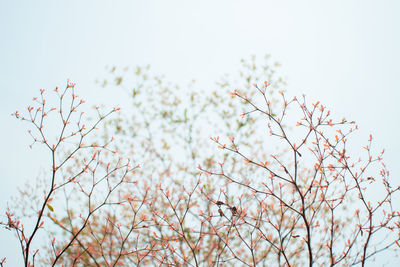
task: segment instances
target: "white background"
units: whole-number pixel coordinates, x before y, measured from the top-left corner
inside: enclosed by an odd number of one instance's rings
[[[106,65],[130,66],[150,64],[154,73],[165,74],[168,79],[178,83],[195,79],[205,88],[223,74],[235,72],[239,67],[240,58],[248,58],[253,54],[261,57],[267,53],[282,64],[281,73],[288,81],[287,91],[291,95],[305,93],[313,100],[318,100],[329,107],[333,113],[357,121],[361,130],[359,134],[360,144],[367,140],[369,132],[373,134],[377,150],[386,149],[386,161],[395,184],[399,184],[400,172],[398,153],[400,149],[399,137],[400,61],[400,1],[355,1],[350,0],[334,1],[251,1],[216,0],[208,1],[173,0],[163,1],[74,1],[12,1],[0,0],[0,136],[2,152],[0,156],[0,217],[4,220],[4,212],[11,195],[15,194],[17,185],[36,178],[41,168],[47,167],[46,154],[41,150],[29,150],[30,139],[26,132],[26,126],[9,115],[17,109],[22,111],[38,93],[40,88],[51,90],[56,86],[63,86],[68,78],[78,83],[79,95],[84,96],[89,104],[105,103],[111,106],[126,104],[123,93],[101,88],[94,83],[95,79],[104,77]],[[18,244],[10,232],[0,228],[0,258],[7,256],[10,266],[17,266],[19,254]],[[387,258],[380,259],[377,266],[390,262],[390,267],[397,264]]]

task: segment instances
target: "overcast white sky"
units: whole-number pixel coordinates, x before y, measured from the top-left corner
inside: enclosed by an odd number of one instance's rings
[[[68,78],[77,82],[79,91],[90,104],[107,102],[113,106],[125,103],[123,94],[102,89],[95,85],[95,79],[104,76],[106,65],[132,66],[150,64],[155,73],[164,74],[170,80],[178,82],[196,79],[203,85],[210,84],[223,74],[237,71],[240,59],[254,54],[261,57],[267,53],[282,64],[281,74],[287,78],[289,84],[287,88],[289,94],[306,93],[312,100],[319,100],[337,114],[358,122],[360,129],[360,138],[367,140],[369,132],[374,135],[377,148],[386,148],[386,161],[391,171],[391,179],[399,181],[400,177],[399,157],[400,145],[399,139],[400,59],[400,1],[376,0],[308,1],[252,1],[217,0],[209,1],[172,0],[156,1],[107,1],[99,0],[39,1],[0,0],[0,135],[2,141],[0,189],[0,209],[2,214],[11,195],[15,193],[15,187],[27,179],[35,179],[43,162],[40,152],[27,150],[30,142],[25,126],[10,116],[13,111],[24,109],[41,88],[52,89],[56,86],[63,86]],[[16,266],[15,255],[19,253],[17,243],[8,232],[0,228],[0,257],[9,256],[9,266]]]

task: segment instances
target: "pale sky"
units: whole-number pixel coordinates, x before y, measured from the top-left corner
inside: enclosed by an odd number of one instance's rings
[[[240,59],[269,54],[282,65],[280,74],[287,78],[288,83],[287,90],[290,95],[306,93],[310,99],[319,101],[330,108],[333,114],[357,121],[361,130],[358,136],[366,141],[370,132],[374,135],[376,150],[386,149],[386,162],[391,172],[391,178],[399,185],[400,177],[399,151],[400,95],[400,73],[398,65],[400,61],[400,1],[379,0],[374,1],[360,0],[325,1],[321,0],[241,1],[228,0],[198,1],[184,0],[145,1],[99,0],[39,1],[0,0],[0,117],[2,148],[4,152],[0,154],[2,174],[0,180],[0,210],[2,218],[10,196],[16,192],[16,186],[27,180],[35,179],[41,167],[45,167],[40,150],[29,151],[30,138],[26,132],[27,127],[10,116],[16,109],[21,110],[30,104],[32,97],[37,96],[40,88],[52,90],[56,86],[63,86],[68,78],[78,84],[77,90],[90,104],[105,103],[112,106],[125,104],[123,92],[111,92],[96,85],[95,79],[104,77],[106,65],[129,66],[150,64],[154,73],[163,74],[170,80],[178,83],[194,79],[204,86],[211,84],[224,73],[230,73],[238,71]],[[17,266],[19,253],[17,242],[8,231],[0,228],[0,258],[7,255],[9,266]]]

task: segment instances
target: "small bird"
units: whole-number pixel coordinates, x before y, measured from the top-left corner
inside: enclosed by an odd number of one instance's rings
[[[221,217],[225,216],[224,215],[223,211],[219,208],[218,211]]]
[[[236,215],[237,213],[237,209],[234,205],[232,208],[231,206],[232,215]]]

